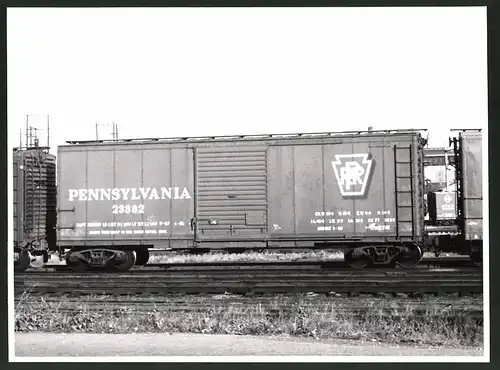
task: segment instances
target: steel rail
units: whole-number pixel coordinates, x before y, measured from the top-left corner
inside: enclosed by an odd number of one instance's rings
[[[168,270],[164,271],[136,273],[132,272],[115,274],[107,273],[89,275],[60,273],[16,275],[14,281],[15,293],[29,291],[47,293],[72,293],[85,294],[94,293],[109,294],[172,293],[176,292],[193,293],[273,293],[308,292],[327,293],[331,292],[358,293],[398,292],[405,293],[444,293],[449,292],[472,293],[483,293],[483,276],[481,270],[469,269],[441,270],[411,270],[393,271],[367,270],[360,274],[355,270],[313,270],[305,271],[289,269],[277,271],[273,269],[244,271],[236,269],[235,270],[173,271]]]
[[[401,297],[392,299],[371,297],[345,298],[315,294],[283,295],[273,295],[249,297],[223,294],[210,296],[175,295],[159,297],[155,295],[144,297],[127,296],[123,297],[106,296],[74,297],[48,296],[41,297],[23,296],[15,298],[15,304],[21,312],[24,308],[41,306],[51,311],[56,311],[60,313],[77,314],[89,311],[103,313],[125,313],[129,315],[160,313],[231,312],[231,314],[242,314],[250,312],[254,312],[268,316],[278,317],[292,313],[297,309],[310,309],[317,312],[327,312],[331,314],[353,315],[400,316],[411,314],[422,315],[429,317],[463,315],[482,318],[483,314],[483,303],[482,298],[461,298],[454,296],[444,298],[416,299]]]
[[[90,303],[85,305],[85,308],[76,306],[66,305],[56,308],[59,313],[80,313],[88,310],[101,313],[110,312],[114,313],[121,312],[125,312],[129,315],[142,315],[147,313],[162,312],[176,313],[199,312],[218,310],[230,310],[234,314],[241,314],[255,309],[277,315],[292,311],[292,307],[281,305],[267,308],[264,304],[260,307],[248,306],[242,307],[218,305],[164,305],[159,307],[154,305],[129,304],[125,305],[107,305]],[[483,310],[481,306],[475,305],[470,305],[458,306],[450,308],[449,305],[439,305],[433,309],[427,307],[415,305],[415,307],[411,307],[412,313],[429,317],[434,317],[441,316],[446,312],[458,313],[479,318],[483,316]],[[366,315],[369,313],[379,316],[388,316],[393,317],[402,316],[408,311],[409,307],[389,307],[371,308],[364,306],[354,306],[350,307],[339,307],[334,310],[335,314],[352,315]],[[313,309],[319,312],[325,307],[321,305],[307,304],[302,306],[303,309]]]

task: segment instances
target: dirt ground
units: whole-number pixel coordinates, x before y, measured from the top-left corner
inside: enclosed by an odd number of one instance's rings
[[[383,343],[342,340],[314,340],[285,337],[276,337],[193,334],[95,334],[15,333],[15,350],[16,356],[29,357],[40,357],[109,356],[483,356],[483,348],[459,348],[431,347],[423,345],[391,345]]]

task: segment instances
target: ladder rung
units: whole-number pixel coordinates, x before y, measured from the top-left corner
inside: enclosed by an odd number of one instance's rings
[[[411,204],[410,206],[398,205],[397,208],[413,208],[413,207]]]
[[[412,164],[412,162],[410,161],[395,161],[396,164]]]
[[[395,191],[399,194],[402,193],[414,193],[410,190],[403,190],[399,191]]]
[[[414,177],[410,176],[396,176],[396,178],[401,179],[406,179],[404,178],[411,179]]]

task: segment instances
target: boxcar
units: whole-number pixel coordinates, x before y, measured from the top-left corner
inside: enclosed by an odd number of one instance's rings
[[[464,236],[466,240],[476,240],[483,239],[483,233],[482,222],[483,218],[482,205],[482,134],[475,132],[465,132],[460,133],[459,140],[461,150],[459,170],[460,168],[459,195],[461,201],[459,202],[462,206],[460,210],[460,222],[463,224]]]
[[[483,245],[483,211],[482,206],[483,202],[482,195],[483,180],[482,167],[482,133],[478,130],[464,130],[449,140],[453,148],[453,161],[450,161],[455,168],[455,175],[456,181],[453,192],[447,193],[442,192],[430,193],[428,197],[429,212],[431,216],[426,226],[427,243],[438,254],[442,252],[451,252],[469,255],[474,263],[480,266],[482,265]]]
[[[470,251],[471,257],[477,264],[482,265],[483,243],[483,210],[482,205],[483,201],[482,196],[483,177],[482,166],[482,132],[475,132],[467,131],[465,132],[460,132],[459,137],[453,141],[456,150],[457,174],[458,212],[458,221],[460,230],[462,230],[459,241],[463,250]]]
[[[150,248],[218,249],[283,247],[290,248],[342,248],[346,254],[346,261],[354,266],[364,266],[369,263],[397,263],[408,267],[418,263],[422,255],[421,246],[424,238],[423,155],[424,142],[418,131],[371,132],[200,138],[123,140],[110,142],[72,142],[58,148],[58,241],[60,249],[69,249],[67,263],[75,269],[81,269],[88,265],[114,264],[123,270],[148,261]]]
[[[48,152],[46,148],[37,148],[21,149],[15,148],[13,154],[13,190],[14,238],[14,253],[15,261],[14,265],[16,270],[24,271],[30,265],[32,256],[43,256],[45,263],[48,257],[47,250],[56,248],[56,158]]]

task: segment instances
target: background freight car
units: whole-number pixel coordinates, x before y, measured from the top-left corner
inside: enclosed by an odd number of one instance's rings
[[[461,148],[461,153],[459,169],[460,169],[459,195],[462,200],[463,207],[461,210],[461,219],[465,233],[465,240],[477,240],[483,238],[482,221],[482,152],[482,134],[475,132],[461,132],[459,138],[459,144]]]
[[[350,260],[381,262],[408,258],[412,264],[422,256],[418,246],[424,238],[423,173],[423,142],[418,131],[384,132],[246,137],[234,137],[123,141],[116,143],[83,143],[59,147],[58,157],[59,163],[59,247],[71,248],[69,265],[108,263],[116,258],[125,269],[134,264],[145,264],[148,258],[147,248],[163,247],[178,248],[197,248],[333,247],[348,248]]]
[[[437,218],[429,221],[426,227],[427,239],[426,244],[431,245],[437,254],[444,252],[452,252],[462,254],[468,254],[473,262],[478,266],[482,266],[483,254],[483,231],[482,188],[483,184],[482,171],[482,133],[478,130],[463,130],[449,141],[453,148],[456,183],[452,198],[456,199],[456,216],[447,224]],[[429,207],[433,206],[430,200]]]
[[[46,262],[48,255],[47,250],[56,248],[56,158],[48,152],[46,148],[35,148],[21,149],[15,148],[13,154],[13,163],[14,235],[15,269],[23,271],[29,266],[31,258],[35,256],[43,256]]]
[[[483,243],[483,228],[482,187],[483,183],[482,174],[482,132],[460,132],[458,140],[454,139],[454,145],[459,147],[457,164],[458,191],[459,201],[458,216],[460,227],[463,232],[462,248],[467,249],[471,248],[471,258],[477,265],[482,265]]]
[[[456,193],[450,192],[431,192],[427,194],[429,215],[430,221],[437,224],[441,222],[443,223],[449,221],[455,223],[457,215],[456,208]]]

